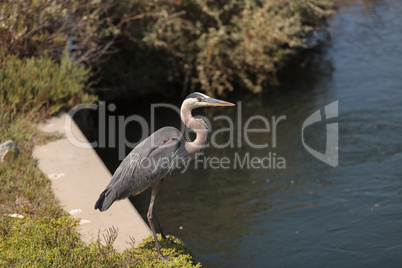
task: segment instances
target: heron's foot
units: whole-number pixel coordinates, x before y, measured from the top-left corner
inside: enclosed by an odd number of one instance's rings
[[[168,260],[169,257],[177,257],[178,255],[179,254],[175,254],[165,255],[165,256],[160,254],[159,256],[165,261],[170,262],[168,263],[173,263],[173,262]]]
[[[169,243],[169,244],[178,245],[177,243],[173,241],[174,237],[170,235],[166,237],[165,235],[163,238],[163,240]]]
[[[163,231],[160,232],[162,239],[162,240],[166,240],[167,238]]]

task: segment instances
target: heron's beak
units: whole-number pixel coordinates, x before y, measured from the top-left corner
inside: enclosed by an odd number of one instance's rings
[[[208,106],[235,106],[235,104],[228,102],[212,98],[208,98],[210,99],[206,99],[205,101]]]

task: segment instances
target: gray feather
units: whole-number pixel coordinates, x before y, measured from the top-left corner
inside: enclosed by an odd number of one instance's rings
[[[102,211],[106,210],[112,205],[114,201],[126,198],[132,195],[137,195],[164,178],[171,170],[173,166],[173,160],[180,147],[184,145],[182,133],[174,127],[165,127],[158,130],[139,144],[129,153],[116,170],[111,181],[106,188],[101,194],[94,208]],[[167,163],[170,159],[170,164]]]

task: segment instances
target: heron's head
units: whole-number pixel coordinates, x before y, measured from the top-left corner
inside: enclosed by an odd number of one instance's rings
[[[204,94],[198,92],[194,92],[187,96],[187,97],[183,103],[183,105],[185,105],[189,108],[191,109],[200,107],[217,106],[234,106],[235,104],[228,102],[212,98]]]

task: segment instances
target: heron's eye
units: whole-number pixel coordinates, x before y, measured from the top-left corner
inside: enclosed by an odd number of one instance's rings
[[[199,101],[201,101],[201,98],[199,97],[196,99]]]

